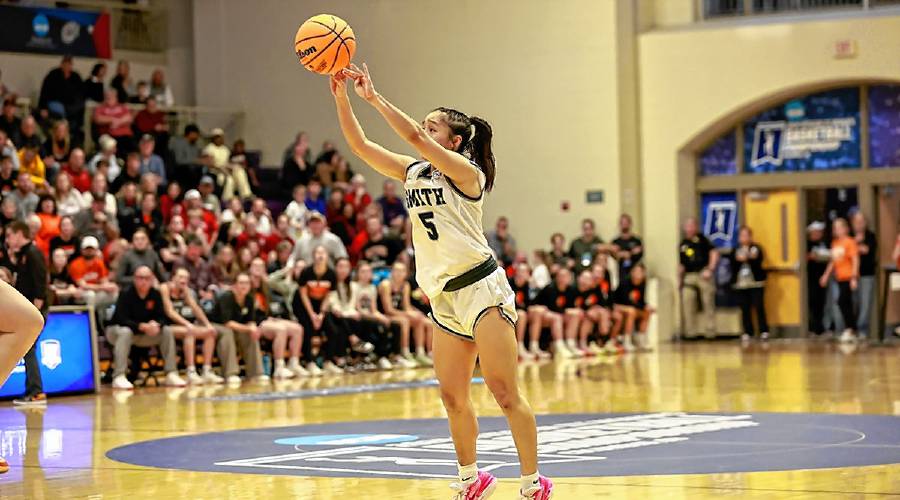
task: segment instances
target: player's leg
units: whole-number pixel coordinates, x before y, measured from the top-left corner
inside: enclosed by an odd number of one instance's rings
[[[635,348],[632,341],[632,337],[636,320],[637,312],[634,307],[617,305],[616,307],[620,310],[623,320],[623,325],[621,342],[624,349],[629,352],[633,351]]]
[[[304,328],[298,323],[286,320],[280,320],[286,332],[288,339],[288,346],[289,358],[288,369],[296,376],[308,376],[309,372],[301,365],[300,360],[304,337]]]
[[[411,322],[414,326],[416,343],[414,361],[421,366],[426,367],[433,366],[433,361],[428,355],[427,349],[429,341],[429,330],[432,330],[433,326],[430,320],[420,310],[413,310],[409,312],[411,318]]]
[[[525,344],[525,338],[529,328],[529,321],[528,312],[524,309],[517,309],[516,335],[518,355],[520,360],[525,361],[534,360],[537,356],[528,351]]]
[[[33,344],[43,327],[44,322],[40,312],[17,291],[4,281],[0,281],[0,335],[0,386],[4,383],[15,366]]]
[[[565,310],[564,317],[565,332],[566,346],[571,353],[576,357],[581,355],[581,354],[577,347],[576,342],[580,326],[582,322],[584,315],[581,309],[570,308]]]
[[[206,372],[206,368],[211,367],[217,343],[217,334],[215,328],[196,325],[195,328],[196,333],[195,338],[202,341],[201,351],[203,358],[204,373]]]
[[[494,307],[481,315],[474,328],[474,334],[479,356],[482,374],[488,387],[507,419],[519,456],[522,481],[522,490],[533,493],[546,485],[546,492],[553,488],[546,479],[539,481],[537,465],[537,432],[534,414],[528,403],[519,393],[517,377],[517,356],[514,326],[501,314],[500,308]]]
[[[478,432],[478,424],[470,396],[470,385],[478,352],[475,343],[463,340],[443,331],[434,333],[434,370],[439,383],[442,401],[448,416],[450,432],[456,452],[457,460],[461,468],[472,466],[476,463],[476,443]],[[461,477],[461,481],[467,478]]]
[[[545,306],[533,305],[528,308],[529,324],[529,352],[538,359],[546,359],[550,357],[550,354],[540,348],[540,339],[542,328],[548,324],[546,316],[549,311]]]
[[[397,314],[390,317],[392,324],[397,325],[399,329],[399,337],[398,342],[399,352],[395,353],[395,365],[404,368],[412,368],[416,367],[416,363],[406,358],[411,357],[410,348],[410,335],[411,327],[409,319],[405,314]]]
[[[195,338],[193,328],[182,325],[170,325],[170,329],[175,339],[182,341],[184,361],[186,368],[186,379],[189,384],[194,385],[201,385],[205,382],[197,373],[195,364],[196,358],[196,351]]]
[[[261,336],[272,341],[273,356],[274,364],[273,379],[289,379],[295,375],[285,367],[285,357],[287,342],[287,331],[274,319],[270,318],[263,321],[259,326]]]
[[[643,351],[647,351],[651,350],[647,338],[647,332],[649,324],[649,321],[653,313],[653,309],[649,306],[645,306],[645,308],[637,311],[637,318],[636,323],[638,347]]]
[[[544,326],[549,327],[551,331],[551,337],[554,356],[566,359],[575,356],[566,346],[564,338],[565,320],[564,314],[548,310],[543,314],[543,320]]]
[[[235,334],[231,329],[219,324],[213,324],[213,329],[216,331],[218,356],[221,364],[222,374],[229,384],[240,384],[239,372],[240,368],[237,359],[237,354]],[[203,376],[211,382],[215,382],[214,377],[207,377],[205,372]],[[210,375],[216,376],[210,369]]]

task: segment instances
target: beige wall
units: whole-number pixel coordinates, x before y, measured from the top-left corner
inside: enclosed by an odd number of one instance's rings
[[[900,67],[897,63],[897,55],[900,51],[900,16],[776,24],[714,27],[708,24],[701,28],[674,32],[659,31],[646,33],[640,37],[640,109],[644,223],[647,257],[652,271],[671,283],[676,274],[679,213],[678,172],[679,153],[695,136],[718,122],[727,121],[730,114],[772,94],[825,81],[848,79],[900,79]],[[833,45],[838,39],[855,39],[858,43],[858,57],[839,61],[833,57]],[[661,318],[660,325],[672,324]]]
[[[163,0],[168,13],[168,50],[162,54],[151,54],[123,51],[114,51],[112,59],[107,61],[107,82],[113,78],[117,61],[123,59],[131,61],[131,74],[135,82],[149,79],[153,69],[161,68],[166,72],[167,80],[173,91],[177,104],[194,104],[193,79],[193,52],[191,31],[191,3],[178,0]],[[41,84],[48,71],[57,66],[62,56],[0,52],[0,69],[2,73],[3,82],[12,88],[20,95],[32,98],[36,104]],[[75,57],[75,68],[83,78],[89,77],[92,66],[100,60]]]
[[[198,103],[207,105],[236,106],[247,111],[245,133],[248,143],[263,150],[265,164],[278,163],[283,150],[298,129],[309,131],[315,150],[325,138],[341,138],[326,79],[302,69],[291,50],[297,25],[312,13],[331,12],[348,20],[358,38],[357,62],[368,61],[377,88],[400,108],[419,118],[438,105],[447,105],[487,118],[494,126],[499,175],[496,190],[486,203],[486,226],[502,213],[511,218],[513,231],[524,249],[547,246],[551,231],[577,232],[579,218],[589,216],[598,219],[603,237],[610,238],[620,206],[619,83],[617,76],[615,11],[618,1],[569,0],[564,8],[547,9],[547,2],[536,0],[462,0],[450,2],[431,0],[381,0],[375,1],[331,0],[246,2],[235,0],[194,0],[195,49]],[[373,111],[355,99],[356,111],[370,138],[399,151],[410,152]],[[585,205],[585,189],[604,189],[606,201],[601,205]],[[565,214],[560,211],[560,201],[570,200],[572,209]],[[636,95],[633,79],[628,88]],[[363,170],[359,160],[350,163]],[[338,148],[348,151],[341,139]]]

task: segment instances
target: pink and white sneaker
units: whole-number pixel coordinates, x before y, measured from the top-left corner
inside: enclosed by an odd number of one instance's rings
[[[543,476],[539,476],[538,482],[533,486],[525,490],[520,490],[521,499],[526,500],[550,500],[553,493],[553,484],[551,480]]]
[[[493,493],[497,486],[497,478],[488,472],[479,471],[477,477],[470,481],[457,482],[451,483],[450,487],[457,492],[452,500],[481,500],[486,499]]]

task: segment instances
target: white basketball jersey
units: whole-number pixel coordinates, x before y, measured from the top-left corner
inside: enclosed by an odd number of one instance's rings
[[[416,258],[416,281],[429,297],[434,297],[442,291],[447,281],[462,274],[488,259],[492,254],[484,235],[482,224],[482,206],[484,194],[485,177],[479,168],[479,181],[482,193],[476,199],[466,195],[428,161],[418,161],[408,167],[404,186],[406,193],[406,204],[411,220],[413,241]]]

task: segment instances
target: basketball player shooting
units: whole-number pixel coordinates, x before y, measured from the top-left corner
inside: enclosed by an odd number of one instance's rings
[[[44,323],[43,318],[39,310],[14,288],[4,281],[0,280],[0,386],[2,386],[18,362],[33,344],[41,331]],[[5,459],[0,458],[0,473],[6,473],[9,467]]]
[[[534,413],[517,388],[517,345],[515,333],[516,312],[514,296],[504,273],[495,260],[484,236],[482,225],[482,205],[485,192],[492,189],[497,171],[491,146],[492,129],[485,120],[448,108],[436,108],[419,124],[377,93],[365,63],[362,69],[352,65],[330,77],[330,84],[343,134],[355,154],[378,172],[404,182],[416,256],[416,279],[431,300],[434,328],[444,333],[434,335],[434,365],[457,456],[459,481],[451,484],[458,500],[480,500],[492,495],[498,481],[492,474],[476,469],[476,446],[478,424],[470,397],[470,382],[478,357],[484,380],[507,419],[517,448],[521,471],[521,499],[546,500],[552,496],[553,483],[539,474],[537,464],[537,435]],[[347,81],[352,81],[356,94],[376,109],[399,136],[415,148],[422,160],[392,152],[368,139],[353,112],[347,92]]]

